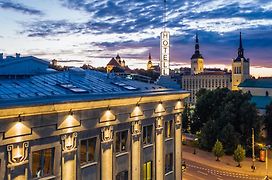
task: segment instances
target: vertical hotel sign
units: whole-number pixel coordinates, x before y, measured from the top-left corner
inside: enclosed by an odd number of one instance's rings
[[[169,75],[170,58],[170,43],[169,39],[170,33],[167,31],[162,31],[160,37],[160,69],[161,75]]]

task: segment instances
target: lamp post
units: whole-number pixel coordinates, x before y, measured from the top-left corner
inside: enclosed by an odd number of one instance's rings
[[[254,137],[254,128],[252,128],[252,164],[251,168],[253,171],[254,172],[256,168],[255,165],[255,153],[254,144],[255,146]]]
[[[264,179],[265,180],[269,180],[268,171],[268,149],[272,148],[271,147],[271,145],[269,145],[265,146],[265,148],[266,160],[265,158],[266,166],[266,175]]]

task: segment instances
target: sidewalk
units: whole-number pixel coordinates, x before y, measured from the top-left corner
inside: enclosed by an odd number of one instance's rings
[[[221,158],[220,157],[220,162],[216,161],[216,159],[213,155],[212,153],[196,149],[196,154],[193,154],[193,148],[185,145],[183,145],[183,149],[182,156],[185,161],[188,160],[203,164],[210,167],[220,169],[218,170],[228,171],[245,174],[259,176],[265,176],[266,173],[265,162],[263,162],[255,161],[256,170],[253,173],[251,167],[252,163],[252,159],[251,158],[247,158],[243,161],[241,163],[242,168],[236,167],[237,163],[233,160],[233,156],[226,156],[226,155]],[[271,178],[272,176],[272,170],[271,172],[272,166],[272,161],[270,158],[268,161],[268,174]]]

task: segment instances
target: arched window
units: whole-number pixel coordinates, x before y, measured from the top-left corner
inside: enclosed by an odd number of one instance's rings
[[[267,90],[266,92],[266,96],[269,96],[269,92]]]

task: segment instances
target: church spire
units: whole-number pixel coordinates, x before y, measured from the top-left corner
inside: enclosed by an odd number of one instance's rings
[[[242,34],[240,30],[240,42],[238,50],[238,57],[240,58],[244,58],[244,51],[242,43]]]
[[[200,53],[199,42],[198,33],[196,33],[195,46],[195,52],[192,57],[191,59],[202,58],[203,59],[202,55]]]
[[[199,44],[198,33],[196,33],[196,39],[195,50],[195,54],[199,54],[200,53],[199,50]]]
[[[149,51],[149,58],[148,58],[151,62],[152,56],[151,58],[151,53]]]

